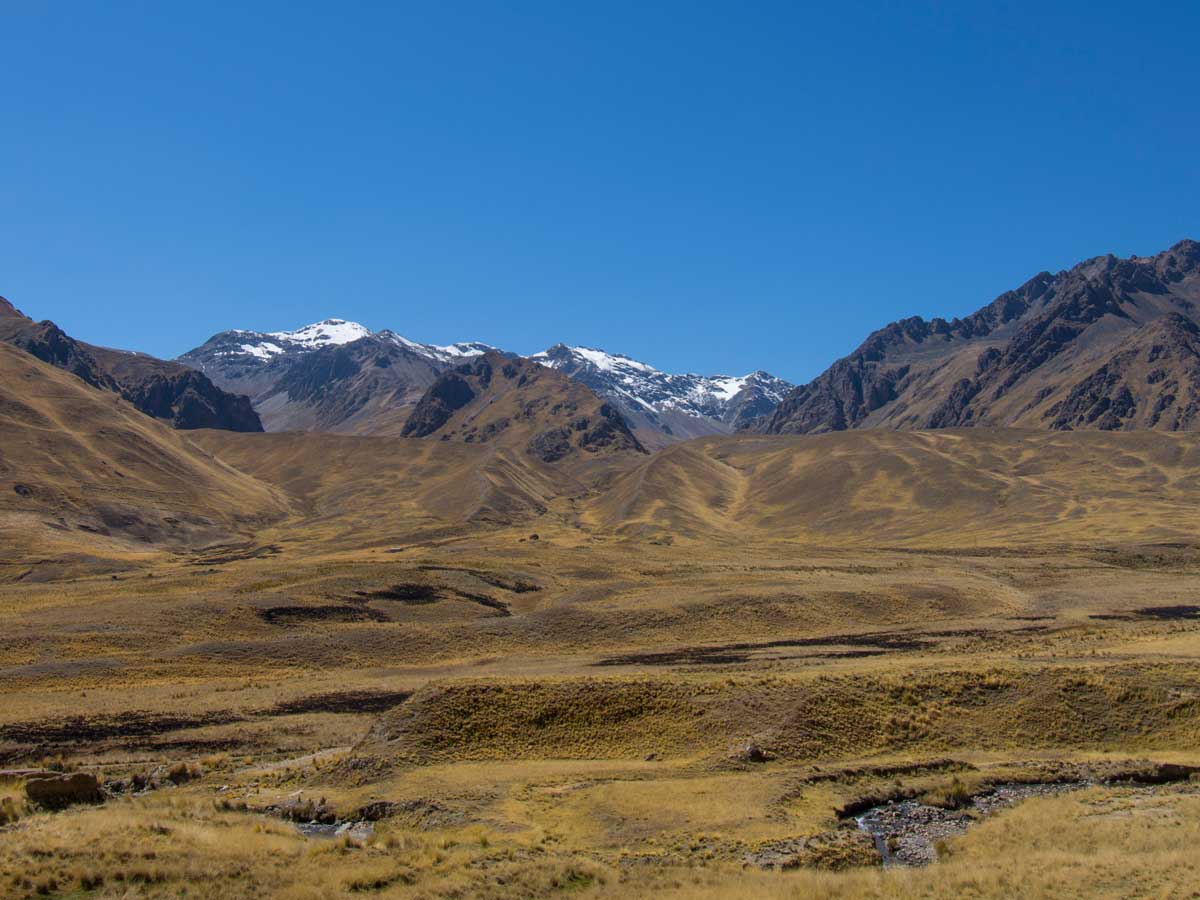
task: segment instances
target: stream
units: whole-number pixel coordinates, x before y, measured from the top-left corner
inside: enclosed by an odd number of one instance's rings
[[[374,831],[374,823],[365,821],[324,824],[314,822],[308,823],[296,823],[295,827],[300,834],[308,838],[321,839],[332,839],[344,836],[348,836],[357,840],[365,840],[371,837]]]
[[[1087,787],[1089,782],[1079,781],[1061,783],[1009,783],[996,785],[987,792],[976,795],[965,808],[949,810],[912,800],[893,801],[873,807],[855,818],[858,828],[871,836],[885,867],[928,865],[937,859],[937,841],[963,834],[983,817],[1031,798],[1053,796]]]

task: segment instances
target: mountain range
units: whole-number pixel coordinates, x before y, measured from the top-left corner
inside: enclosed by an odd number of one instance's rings
[[[309,430],[386,434],[399,433],[412,408],[443,371],[454,362],[490,349],[478,344],[440,348],[409,341],[390,331],[374,333],[359,324],[339,319],[329,319],[292,331],[266,333],[240,330],[222,332],[180,357],[178,361],[202,372],[221,388],[249,396],[267,431]]]
[[[358,323],[332,318],[292,331],[268,332],[233,330],[219,333],[178,359],[204,373],[223,389],[248,395],[268,431],[319,430],[353,433],[394,434],[402,432],[410,412],[442,373],[490,351],[511,359],[518,356],[477,341],[441,346],[409,340],[390,330],[373,332]],[[624,417],[641,444],[652,449],[685,438],[730,432],[773,410],[792,385],[763,371],[740,377],[669,374],[625,356],[594,349],[558,344],[529,358],[590,388]]]
[[[737,431],[790,435],[873,428],[908,430],[969,426],[1007,426],[1057,430],[1198,430],[1200,423],[1200,242],[1185,240],[1151,257],[1098,256],[1056,274],[1042,272],[963,319],[905,318],[880,329],[811,382],[796,387],[762,370],[738,377],[667,373],[618,353],[560,343],[525,358],[478,341],[435,346],[333,317],[290,332],[224,331],[174,361],[86,344],[66,334],[51,321],[36,322],[0,299],[0,338],[100,389],[115,392],[141,411],[180,429],[215,428],[238,431],[324,431],[357,434],[428,436],[487,442],[518,422],[530,453],[542,458],[605,446],[654,451],[678,440]],[[475,408],[501,398],[504,411]],[[603,441],[591,432],[603,425]]]

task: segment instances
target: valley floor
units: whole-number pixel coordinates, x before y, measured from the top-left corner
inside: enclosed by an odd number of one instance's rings
[[[339,894],[436,897],[619,896],[1185,896],[1200,888],[1193,849],[1200,824],[1200,787],[1183,773],[1154,785],[1156,766],[1200,764],[1200,549],[1176,545],[864,550],[761,542],[635,540],[541,523],[537,541],[524,528],[317,556],[271,540],[40,584],[24,581],[0,587],[0,766],[99,771],[116,795],[102,806],[36,811],[10,783],[0,850],[0,894],[322,897]],[[842,810],[909,797],[949,810],[1001,783],[1079,781],[1080,789],[1023,800],[937,842],[934,865],[884,868],[874,841]],[[293,819],[330,822],[303,835]]]

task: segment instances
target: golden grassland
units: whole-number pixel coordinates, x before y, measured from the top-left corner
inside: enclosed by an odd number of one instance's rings
[[[1080,792],[1028,800],[947,841],[938,863],[925,869],[881,869],[870,841],[836,812],[863,797],[921,797],[941,803],[995,783],[1123,772],[1146,761],[1200,764],[1200,547],[1194,542],[1198,440],[1186,435],[1047,435],[985,432],[695,440],[649,456],[554,470],[488,447],[325,435],[187,435],[175,449],[234,492],[244,477],[265,515],[251,523],[212,499],[224,538],[197,544],[52,528],[17,545],[0,578],[0,767],[54,764],[96,772],[111,783],[158,774],[159,789],[53,813],[26,805],[18,781],[0,785],[0,895],[251,897],[808,896],[1185,896],[1200,888],[1192,857],[1200,811],[1195,785],[1100,784]],[[320,808],[347,822],[388,804],[370,836],[303,837],[280,810]],[[68,506],[16,507],[4,516],[92,516],[64,486]],[[787,871],[764,871],[763,858],[788,853]]]
[[[731,818],[748,815],[760,793],[753,789],[730,810],[719,798],[682,797],[683,812],[706,823],[680,837],[634,839],[616,849],[599,844],[590,823],[596,810],[571,809],[548,826],[515,830],[488,823],[422,828],[399,822],[382,822],[368,838],[305,839],[287,822],[225,808],[191,788],[111,802],[105,807],[32,814],[0,844],[4,892],[100,896],[249,896],[312,897],[353,895],[451,897],[515,897],[577,893],[587,896],[809,897],[1187,896],[1196,889],[1197,865],[1194,849],[1200,827],[1200,794],[1192,784],[1154,789],[1123,787],[1096,788],[1056,798],[1031,800],[944,844],[938,864],[921,870],[882,870],[870,864],[830,870],[815,856],[814,865],[775,873],[746,867],[730,844]],[[662,791],[658,803],[677,804],[674,792]]]

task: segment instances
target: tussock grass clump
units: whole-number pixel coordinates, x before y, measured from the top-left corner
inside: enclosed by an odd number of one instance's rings
[[[178,762],[171,765],[164,774],[165,779],[176,785],[181,785],[201,777],[204,769],[197,763]]]
[[[0,826],[14,824],[29,813],[30,809],[22,791],[17,789],[0,787]]]
[[[978,789],[969,785],[956,776],[948,784],[940,785],[925,792],[920,796],[921,802],[946,809],[961,809],[969,805]]]

